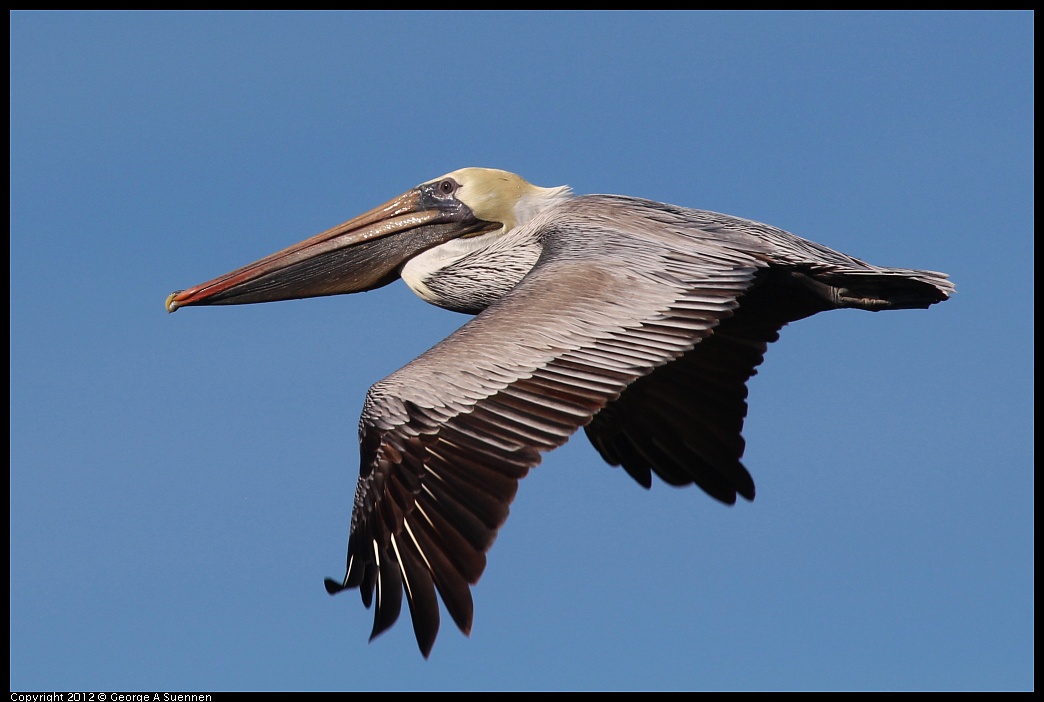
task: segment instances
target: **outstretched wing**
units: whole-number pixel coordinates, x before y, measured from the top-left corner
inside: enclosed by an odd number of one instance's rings
[[[737,494],[751,501],[756,493],[753,480],[741,461],[745,446],[742,430],[747,411],[747,382],[762,362],[768,344],[777,340],[782,326],[828,308],[830,303],[807,287],[798,272],[765,269],[758,272],[754,284],[743,294],[733,315],[723,320],[708,336],[681,357],[636,380],[584,427],[588,438],[608,463],[621,466],[642,486],[650,487],[653,472],[670,485],[696,484],[713,497],[727,504],[735,503]]]
[[[685,354],[731,315],[763,264],[746,253],[722,247],[710,233],[648,235],[649,222],[639,217],[605,218],[603,205],[595,222],[580,221],[581,212],[537,225],[546,244],[540,261],[517,288],[425,354],[369,389],[360,425],[361,473],[354,502],[346,577],[340,582],[327,580],[329,592],[358,586],[368,608],[377,593],[372,639],[397,621],[404,590],[421,651],[427,657],[439,628],[438,592],[455,623],[466,634],[471,630],[473,610],[470,588],[484,571],[486,554],[506,518],[520,479],[540,461],[541,453],[559,446],[640,377]]]

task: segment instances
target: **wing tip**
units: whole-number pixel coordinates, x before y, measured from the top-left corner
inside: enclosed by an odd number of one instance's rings
[[[324,584],[327,594],[334,595],[348,588],[343,582],[335,580],[331,578],[324,578]]]

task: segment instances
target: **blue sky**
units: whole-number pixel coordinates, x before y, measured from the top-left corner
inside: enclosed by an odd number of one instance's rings
[[[685,13],[11,14],[11,482],[11,690],[228,690],[1033,689],[1033,252],[1033,15],[1029,13]],[[364,295],[164,313],[163,298],[330,227],[431,178],[466,165],[507,168],[537,184],[639,196],[761,220],[880,265],[946,270],[959,287],[955,299],[926,311],[828,313],[789,326],[750,385],[746,462],[759,488],[756,501],[725,508],[695,489],[643,488],[603,463],[580,435],[526,477],[475,593],[476,621],[469,639],[445,622],[429,661],[420,658],[407,619],[368,645],[371,617],[353,591],[329,598],[321,579],[341,576],[358,460],[356,426],[365,390],[467,320],[419,301],[401,282]]]

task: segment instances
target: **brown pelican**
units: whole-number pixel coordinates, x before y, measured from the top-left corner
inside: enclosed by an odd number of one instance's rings
[[[443,308],[478,315],[428,351],[368,390],[360,422],[361,465],[351,521],[345,577],[325,582],[329,593],[358,587],[367,608],[377,596],[371,640],[397,621],[404,590],[421,652],[428,656],[440,625],[437,591],[454,622],[467,635],[473,622],[471,589],[484,570],[487,552],[506,519],[519,482],[547,451],[562,445],[580,426],[607,463],[622,467],[645,488],[654,474],[673,486],[693,483],[724,504],[755,497],[754,483],[741,461],[748,381],[784,325],[824,310],[849,307],[870,310],[924,308],[948,298],[955,288],[944,273],[877,267],[767,225],[726,215],[615,195],[574,196],[568,187],[541,188],[500,169],[465,168],[419,185],[381,207],[252,264],[167,298],[168,312],[190,305],[242,304],[367,291],[401,277],[421,298]]]

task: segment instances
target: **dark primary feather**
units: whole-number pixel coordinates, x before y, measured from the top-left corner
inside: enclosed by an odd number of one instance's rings
[[[723,502],[754,498],[754,483],[742,463],[746,384],[784,324],[833,307],[923,307],[946,298],[953,286],[941,274],[874,267],[772,227],[722,215],[615,196],[584,196],[569,200],[505,237],[500,246],[537,239],[544,250],[536,267],[512,291],[426,353],[369,390],[360,423],[361,471],[352,518],[345,580],[326,582],[329,592],[357,586],[367,607],[377,595],[372,637],[387,629],[399,617],[404,590],[420,650],[428,656],[440,626],[436,592],[462,632],[470,632],[473,614],[470,586],[476,583],[522,477],[541,460],[541,453],[562,444],[582,425],[602,457],[648,487],[653,473],[674,486],[693,483]]]

